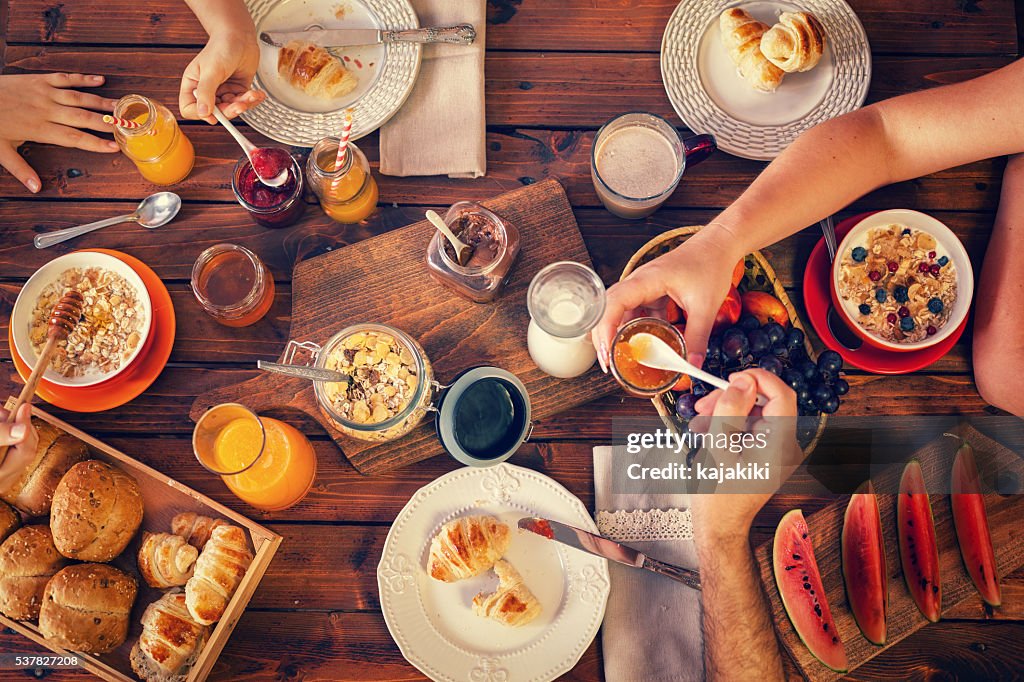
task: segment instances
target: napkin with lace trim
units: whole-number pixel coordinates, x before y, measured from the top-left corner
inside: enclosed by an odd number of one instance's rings
[[[610,562],[611,589],[602,630],[602,647],[606,682],[680,682],[704,679],[700,592],[654,573]],[[615,464],[612,447],[595,447],[594,452],[594,471],[597,525],[602,535],[631,546],[657,559],[688,568],[698,568],[687,496],[680,494],[612,494],[612,468]]]

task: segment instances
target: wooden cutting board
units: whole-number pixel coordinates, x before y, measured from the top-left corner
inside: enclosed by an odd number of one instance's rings
[[[841,568],[841,536],[843,520],[849,496],[845,496],[807,518],[815,552],[829,604],[848,656],[851,671],[928,624],[911,597],[902,574],[898,545],[894,494],[879,494],[879,503],[886,554],[889,596],[886,646],[875,646],[863,637],[849,608]],[[963,565],[955,532],[948,494],[934,494],[930,497],[935,523],[942,591],[942,614],[946,614],[965,602],[982,602]],[[1002,495],[991,493],[986,495],[986,507],[999,575],[1003,578],[1024,564],[1024,533],[1020,532],[1020,520],[1024,512],[1024,495]],[[779,639],[808,680],[831,682],[842,677],[819,662],[800,641],[782,605],[772,569],[772,544],[769,540],[755,551]],[[921,463],[928,491],[948,491],[952,459],[958,444],[953,438],[940,437],[914,454]],[[1024,480],[1024,465],[1016,454],[967,424],[962,424],[958,432],[974,446],[979,468],[985,481],[986,461],[998,461],[1017,474],[1019,480]],[[904,466],[895,464],[873,478],[876,490],[897,491]]]
[[[475,304],[457,296],[427,275],[425,249],[435,230],[426,220],[299,263],[294,269],[291,340],[321,344],[346,326],[367,321],[393,325],[420,341],[434,367],[436,381],[446,385],[462,370],[477,365],[494,365],[516,374],[528,388],[534,422],[611,393],[618,387],[596,367],[582,377],[570,380],[555,379],[541,372],[530,359],[526,344],[528,322],[526,294],[530,281],[541,268],[554,261],[571,260],[593,266],[564,191],[557,180],[551,179],[506,193],[482,204],[519,228],[523,247],[510,279],[500,297],[492,304]],[[395,442],[379,444],[347,438],[329,424],[316,403],[311,382],[270,374],[201,395],[192,406],[191,417],[195,420],[211,406],[224,402],[239,402],[260,413],[281,408],[298,408],[321,423],[357,470],[365,474],[383,473],[442,453],[430,415],[419,428]]]

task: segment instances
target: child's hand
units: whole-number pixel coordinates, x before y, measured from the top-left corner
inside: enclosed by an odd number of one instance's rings
[[[70,89],[103,85],[104,76],[58,73],[50,74],[0,75],[0,166],[4,167],[33,193],[42,189],[39,177],[16,149],[23,141],[33,141],[98,152],[115,152],[119,149],[115,141],[102,139],[82,131],[89,130],[112,133],[112,126],[103,122],[101,112],[112,112],[116,101],[93,94]]]
[[[0,492],[6,491],[17,481],[34,457],[38,443],[38,435],[30,420],[31,412],[31,405],[25,404],[19,409],[15,423],[7,423],[8,412],[0,408],[0,446],[11,445],[7,452],[6,457],[0,465]]]
[[[211,110],[220,103],[225,116],[232,118],[263,101],[265,94],[250,88],[259,63],[260,52],[254,33],[247,32],[213,35],[205,47],[186,68],[183,74],[179,96],[179,106],[181,114],[184,118],[205,120],[212,124],[216,123]]]

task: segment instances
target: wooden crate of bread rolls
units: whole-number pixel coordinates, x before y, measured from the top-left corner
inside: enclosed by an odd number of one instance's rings
[[[13,513],[8,505],[0,502],[0,536],[37,528],[26,535],[36,544],[42,544],[16,587],[27,592],[48,588],[62,606],[42,617],[54,638],[73,635],[75,624],[63,621],[80,608],[74,586],[101,584],[112,587],[108,592],[97,591],[83,606],[102,622],[77,642],[91,648],[108,636],[120,639],[125,603],[131,603],[125,640],[112,650],[99,654],[71,651],[46,638],[37,620],[15,620],[0,614],[0,625],[14,630],[59,655],[77,655],[81,665],[104,680],[123,682],[142,679],[132,667],[153,678],[182,668],[184,682],[205,681],[280,544],[281,537],[237,513],[35,407],[32,412],[41,433],[50,443],[33,464],[40,472],[24,479],[38,487],[34,498],[19,503],[21,514]],[[37,513],[41,505],[48,509],[63,476],[77,465],[81,474],[97,466],[82,462],[99,462],[110,467],[119,481],[122,473],[134,481],[143,505],[141,524],[124,550],[107,563],[76,563],[47,555],[48,518]],[[207,589],[209,571],[226,572],[237,587],[229,600],[212,598]],[[205,621],[220,615],[210,626],[195,622],[186,604],[186,590],[193,594],[192,600],[204,608]],[[109,542],[74,536],[71,544],[109,553]],[[177,647],[161,635],[166,630],[191,631],[192,637]],[[206,565],[201,576],[186,588],[196,563]],[[148,543],[141,567],[138,556],[144,542]],[[208,543],[211,548],[203,562],[198,561]],[[138,592],[133,601],[129,599],[132,585]],[[4,562],[4,544],[0,544],[0,563]],[[64,573],[66,563],[78,568]],[[63,443],[58,450],[48,454],[59,441]],[[98,473],[111,476],[104,466]],[[235,558],[225,563],[222,554]],[[7,592],[0,583],[0,598]],[[61,492],[57,492],[59,517]],[[57,535],[67,531],[61,524]]]

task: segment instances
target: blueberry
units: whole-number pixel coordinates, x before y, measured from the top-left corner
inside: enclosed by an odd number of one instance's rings
[[[870,314],[871,310],[870,305],[865,303],[859,305],[859,311],[862,315],[866,315]]]
[[[837,352],[833,350],[826,350],[818,357],[817,368],[823,372],[828,372],[834,374],[838,373],[842,369],[843,361],[842,356]]]
[[[943,303],[941,299],[937,297],[932,297],[928,302],[928,308],[932,313],[937,314],[941,313],[944,307]]]
[[[791,348],[796,348],[802,346],[804,342],[804,335],[803,331],[797,328],[793,328],[788,333],[786,337],[786,344]]]
[[[851,254],[854,261],[858,262],[862,262],[866,259],[867,255],[867,250],[863,247],[858,246],[853,249]]]
[[[908,332],[914,329],[915,324],[913,318],[909,317],[905,317],[900,320],[900,328],[904,331]]]
[[[906,303],[908,300],[908,291],[907,286],[899,285],[893,288],[893,296],[895,300],[899,303]]]
[[[901,236],[906,236],[911,234],[911,230],[908,228],[904,228],[901,233]]]
[[[835,393],[840,396],[846,395],[849,391],[850,387],[848,382],[844,379],[840,378],[835,382],[834,389]]]
[[[884,288],[880,288],[876,290],[875,295],[876,300],[880,303],[884,303],[887,298],[887,293]]]
[[[949,260],[950,259],[946,256],[942,256],[937,260],[939,267],[943,267],[948,264]]]

